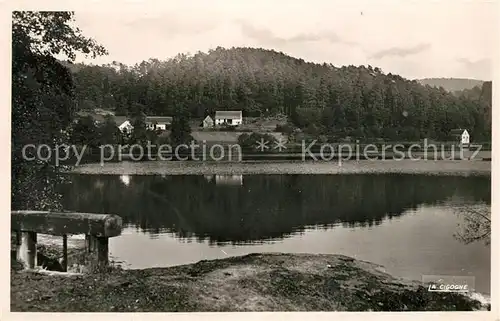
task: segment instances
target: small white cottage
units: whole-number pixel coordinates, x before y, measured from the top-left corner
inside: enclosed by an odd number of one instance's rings
[[[461,145],[469,145],[470,143],[470,136],[467,130],[465,129],[455,129],[451,131],[452,137],[459,141]]]
[[[124,122],[119,125],[118,126],[118,127],[122,133],[125,133],[130,134],[132,132],[133,128],[133,127],[129,120],[125,120]]]
[[[171,125],[173,120],[173,117],[169,116],[147,116],[145,120],[146,126],[147,129],[152,130],[161,130],[166,131],[167,127]]]
[[[211,117],[207,115],[203,121],[203,128],[212,128],[214,126],[214,122],[212,118]]]

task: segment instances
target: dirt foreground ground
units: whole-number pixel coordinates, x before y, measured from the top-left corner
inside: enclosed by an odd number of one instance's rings
[[[114,269],[105,273],[70,276],[44,275],[32,272],[11,270],[11,311],[80,312],[129,312],[218,311],[428,311],[452,311],[487,310],[480,302],[456,293],[429,292],[420,282],[398,280],[383,272],[380,266],[339,255],[279,254],[251,254],[249,255],[167,268],[156,268],[140,270],[128,270]]]

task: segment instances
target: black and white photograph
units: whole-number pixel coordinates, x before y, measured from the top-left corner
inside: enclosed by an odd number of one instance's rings
[[[10,130],[10,178],[10,312],[334,312],[373,312],[472,311],[490,321],[498,317],[494,263],[496,231],[492,233],[492,151],[494,62],[498,44],[498,1],[373,1],[269,0],[265,1],[171,0],[162,2],[132,1],[89,2],[75,9],[21,10],[11,3]]]

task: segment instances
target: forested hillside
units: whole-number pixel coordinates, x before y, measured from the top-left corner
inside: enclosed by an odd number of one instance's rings
[[[436,87],[442,87],[446,90],[450,92],[454,92],[458,91],[469,90],[475,87],[481,87],[484,82],[485,81],[473,79],[453,78],[425,78],[417,81],[424,85],[428,85]]]
[[[76,85],[79,109],[103,108],[116,111],[116,115],[135,114],[140,111],[150,115],[173,115],[175,110],[186,109],[192,117],[202,117],[217,110],[242,110],[246,117],[281,113],[287,115],[294,125],[312,134],[323,134],[331,137],[382,138],[400,140],[411,140],[427,138],[447,139],[452,128],[468,128],[475,140],[490,140],[490,128],[491,92],[473,98],[470,94],[453,95],[442,89],[421,85],[418,81],[405,79],[397,75],[386,74],[378,68],[370,66],[352,66],[336,67],[330,64],[313,64],[274,51],[250,48],[237,48],[225,49],[220,47],[207,53],[198,53],[191,56],[181,55],[166,61],[152,59],[133,66],[127,66],[116,62],[106,66],[71,65]]]

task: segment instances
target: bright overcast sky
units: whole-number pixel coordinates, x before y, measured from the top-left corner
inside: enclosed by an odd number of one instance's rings
[[[76,22],[83,32],[105,46],[110,55],[91,62],[99,64],[111,62],[115,60],[127,64],[134,64],[150,58],[167,59],[179,53],[193,53],[220,46],[224,47],[241,46],[273,49],[307,61],[332,63],[336,66],[347,65],[371,65],[407,78],[442,77],[458,77],[488,80],[492,78],[492,59],[496,50],[498,5],[484,0],[355,1],[311,0],[295,1],[291,0],[201,1],[165,1],[162,7],[141,5],[140,1],[130,6],[120,6],[121,10],[109,11],[75,11]]]

